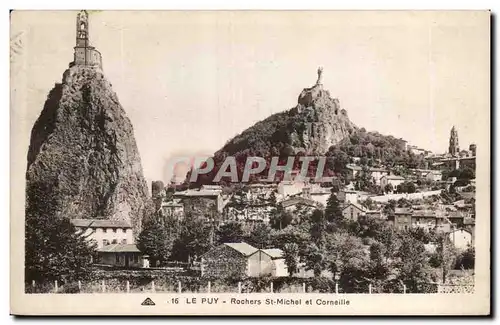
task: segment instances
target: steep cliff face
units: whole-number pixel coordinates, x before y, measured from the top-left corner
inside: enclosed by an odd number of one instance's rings
[[[356,126],[350,121],[345,110],[340,108],[339,100],[331,97],[329,91],[323,90],[320,84],[313,87],[304,89],[299,96],[297,106],[287,111],[275,114],[257,123],[229,141],[216,155],[235,155],[242,152],[248,152],[264,156],[281,154],[284,150],[289,154],[304,152],[308,154],[324,154],[333,145],[337,144],[355,130]]]
[[[118,220],[131,223],[136,233],[140,228],[142,219],[151,212],[151,204],[131,123],[120,104],[110,84],[99,69],[82,66],[74,66],[64,72],[62,84],[56,84],[49,94],[42,112],[32,129],[30,146],[28,154],[27,181],[27,203],[40,201],[32,199],[41,183],[47,196],[52,198],[55,206],[51,207],[55,215],[73,218]]]
[[[292,146],[310,152],[318,154],[323,154],[327,152],[330,147],[337,144],[348,136],[356,127],[348,118],[346,110],[340,108],[340,104],[338,98],[332,98],[327,90],[323,90],[321,85],[317,85],[311,88],[307,88],[303,90],[298,99],[298,105],[290,111],[292,115],[296,114],[294,120],[291,130],[291,138]]]
[[[330,93],[319,83],[312,87],[304,89],[299,95],[297,106],[287,111],[277,113],[255,124],[230,140],[219,150],[214,155],[214,169],[209,173],[198,177],[197,185],[212,183],[213,179],[227,156],[235,156],[240,178],[248,156],[256,156],[263,157],[269,161],[273,157],[278,156],[283,157],[297,155],[324,155],[330,147],[338,144],[358,129],[349,119],[346,110],[341,109],[339,100],[331,97]],[[266,176],[267,168],[261,173]],[[188,179],[192,174],[188,172]]]

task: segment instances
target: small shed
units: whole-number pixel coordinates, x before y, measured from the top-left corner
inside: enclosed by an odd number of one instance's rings
[[[201,257],[201,272],[202,276],[211,276],[219,278],[237,278],[247,276],[250,274],[250,268],[249,257],[253,254],[258,251],[258,249],[244,242],[237,243],[224,243],[212,249],[203,255]]]
[[[118,267],[126,267],[124,268],[133,267],[143,267],[143,261],[142,254],[135,244],[112,244],[99,248],[97,251],[99,258],[99,264]]]
[[[252,254],[249,258],[249,271],[248,275],[253,277],[266,276],[271,276],[275,277],[288,276],[288,270],[285,262],[284,255],[282,250],[277,248],[273,248],[269,249],[261,249]]]

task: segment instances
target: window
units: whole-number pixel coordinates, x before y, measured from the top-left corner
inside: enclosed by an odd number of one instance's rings
[[[118,229],[114,228],[112,229],[113,233],[116,233],[118,231],[116,230]]]
[[[109,241],[106,239],[104,239],[103,242],[103,246],[105,246],[109,245]]]
[[[117,244],[118,243],[117,239],[113,239],[112,242],[112,244]]]
[[[134,263],[138,263],[139,261],[139,255],[138,254],[134,254],[133,258],[134,262]]]
[[[118,253],[115,253],[115,261],[117,265],[120,261],[120,258],[118,257],[120,257]]]
[[[127,244],[127,239],[122,239],[121,242],[121,244]]]

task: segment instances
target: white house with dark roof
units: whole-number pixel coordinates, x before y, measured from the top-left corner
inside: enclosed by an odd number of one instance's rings
[[[401,176],[393,175],[385,175],[381,177],[380,181],[380,185],[383,190],[388,184],[392,185],[394,189],[399,185],[405,182],[405,178]]]
[[[98,248],[113,244],[134,244],[134,238],[131,225],[129,223],[121,221],[106,220],[100,219],[71,219],[71,222],[76,229],[76,231],[84,236],[89,240],[94,240],[97,244]]]
[[[224,201],[222,197],[222,190],[217,188],[204,188],[198,189],[190,189],[183,191],[174,193],[173,195],[174,199],[182,202],[184,206],[184,211],[186,211],[186,205],[190,205],[194,202],[198,200],[207,200],[213,203],[215,207],[218,212],[222,212],[224,205]]]
[[[342,208],[342,214],[344,218],[353,221],[357,221],[362,217],[366,216],[366,209],[363,207],[355,203],[350,202]]]
[[[321,207],[321,204],[311,199],[302,197],[300,196],[294,196],[281,201],[281,206],[288,211],[295,211],[298,205],[306,206],[312,208],[317,208]]]

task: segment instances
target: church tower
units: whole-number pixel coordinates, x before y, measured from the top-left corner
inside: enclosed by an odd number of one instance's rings
[[[83,10],[78,13],[76,21],[76,45],[74,48],[74,61],[69,65],[72,66],[76,65],[82,66],[86,66],[97,67],[102,69],[102,60],[100,52],[90,45],[89,36],[89,19],[87,11]]]
[[[450,133],[449,146],[449,154],[451,154],[453,156],[458,156],[459,152],[460,152],[458,138],[458,133],[454,126],[453,126]]]
[[[91,44],[89,44],[88,23],[88,13],[84,10],[83,10],[77,15],[76,26],[76,31],[77,29],[76,38],[76,46],[79,47],[87,47]]]

